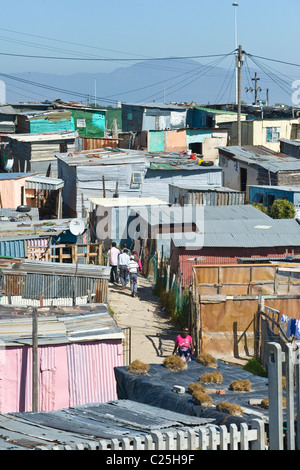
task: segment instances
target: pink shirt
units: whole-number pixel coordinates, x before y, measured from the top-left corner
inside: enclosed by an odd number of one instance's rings
[[[182,348],[189,348],[192,342],[192,337],[189,335],[188,335],[185,337],[178,335],[176,339],[177,342],[179,347]]]
[[[120,253],[120,250],[115,247],[112,247],[108,252],[109,258],[109,262],[111,266],[117,266],[118,264],[118,257]]]

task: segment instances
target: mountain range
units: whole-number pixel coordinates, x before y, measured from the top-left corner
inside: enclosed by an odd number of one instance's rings
[[[6,102],[11,103],[25,101],[41,101],[58,99],[81,102],[85,104],[97,102],[100,106],[111,106],[115,107],[118,102],[136,103],[141,102],[194,102],[198,104],[216,104],[231,103],[235,101],[235,70],[232,61],[230,66],[226,67],[201,64],[193,59],[182,59],[171,58],[162,60],[142,61],[130,66],[119,67],[108,73],[88,73],[83,71],[79,73],[67,75],[57,73],[26,72],[13,74],[1,79],[6,83]],[[291,105],[292,90],[290,96],[286,91],[286,87],[279,86],[262,71],[244,66],[242,70],[242,100],[247,103],[253,103],[254,97],[251,91],[246,92],[246,88],[254,87],[254,83],[251,79],[255,72],[260,79],[259,84],[262,90],[258,94],[259,99],[266,100],[266,89],[269,89],[270,104],[281,103]]]

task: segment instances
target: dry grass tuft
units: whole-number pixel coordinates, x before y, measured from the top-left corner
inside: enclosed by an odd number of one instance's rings
[[[238,380],[234,381],[230,384],[229,389],[234,391],[241,392],[246,392],[251,391],[251,382],[247,379],[245,380]]]
[[[202,383],[210,384],[211,383],[222,383],[223,381],[223,377],[221,373],[219,372],[213,372],[211,373],[206,373],[200,376],[199,377],[199,381]]]
[[[187,368],[187,362],[181,359],[179,356],[172,355],[164,359],[163,363],[166,368],[175,372],[176,372],[188,369]]]
[[[242,416],[243,412],[242,413],[242,408],[238,405],[229,403],[225,401],[217,404],[216,409],[217,407],[218,411],[224,412],[234,416]]]
[[[149,371],[150,367],[149,365],[145,364],[138,360],[134,360],[131,364],[130,363],[126,370],[131,373],[141,375],[145,374]]]
[[[217,360],[213,356],[208,353],[200,353],[197,357],[197,362],[199,362],[205,366],[215,368],[217,367]]]
[[[192,383],[188,385],[188,392],[192,394],[193,394],[194,391],[199,391],[204,392],[206,391],[204,387],[201,384],[197,383]]]
[[[213,401],[211,397],[207,394],[202,391],[196,390],[193,393],[193,400],[198,404],[202,406],[211,406],[213,403]]]
[[[268,409],[269,407],[269,399],[267,398],[265,398],[261,401],[260,406],[263,408]],[[283,396],[282,401],[283,407],[286,408],[286,398],[284,397]]]

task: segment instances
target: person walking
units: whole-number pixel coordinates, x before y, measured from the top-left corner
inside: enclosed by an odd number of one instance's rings
[[[139,259],[138,255],[136,251],[133,251],[132,254],[134,256],[134,260],[138,263],[139,267],[139,270],[142,271],[142,266],[140,258]]]
[[[134,256],[131,256],[128,265],[128,270],[130,278],[130,280],[131,296],[133,297],[137,296],[137,279],[139,266],[137,262],[135,261]]]
[[[126,288],[128,272],[128,264],[130,261],[130,259],[127,248],[125,248],[122,253],[119,254],[118,261],[118,271],[120,279],[122,285],[122,289]]]
[[[112,242],[112,246],[108,253],[107,252],[109,264],[111,267],[110,277],[110,281],[113,283],[118,282],[119,278],[118,271],[118,259],[120,252],[120,251],[116,246],[116,242]]]
[[[174,349],[173,354],[174,355],[178,348],[179,355],[183,360],[187,361],[191,361],[192,357],[194,353],[194,348],[192,338],[188,333],[188,328],[184,328],[182,333],[177,336]]]

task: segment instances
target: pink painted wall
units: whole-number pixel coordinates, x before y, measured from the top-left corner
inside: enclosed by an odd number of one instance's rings
[[[0,191],[2,203],[2,208],[15,208],[21,204],[21,187],[25,185],[25,178],[11,179],[0,179]]]
[[[73,343],[64,345],[39,346],[39,411],[51,411],[89,403],[104,402],[117,399],[116,386],[113,368],[123,366],[122,340],[106,340],[99,342]],[[25,347],[8,347],[1,351],[0,370],[0,413],[32,411],[32,348]]]

